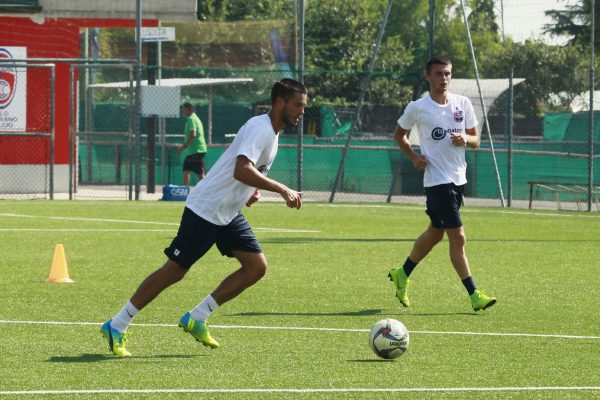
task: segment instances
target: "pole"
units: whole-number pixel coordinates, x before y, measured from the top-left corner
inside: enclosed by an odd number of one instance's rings
[[[305,0],[300,0],[298,3],[300,8],[298,14],[299,35],[298,54],[298,80],[304,84],[304,29],[305,7]],[[304,123],[303,119],[300,119],[297,129],[298,140],[297,155],[297,191],[302,192],[303,174],[303,143]]]
[[[69,200],[73,200],[74,176],[74,128],[74,122],[77,117],[77,109],[75,100],[75,91],[77,86],[75,82],[75,66],[70,64],[69,96],[69,108],[70,112],[69,117],[69,124],[68,143],[69,149],[68,153],[69,171],[68,196]]]
[[[49,195],[50,200],[54,200],[54,180],[55,158],[55,119],[54,115],[55,111],[55,78],[56,76],[54,64],[50,69],[51,74],[50,91],[51,95],[50,104],[50,113],[49,117],[50,123],[50,137],[49,150],[50,154],[49,185]]]
[[[167,181],[165,177],[165,164],[166,148],[165,125],[165,117],[158,117],[158,123],[159,141],[161,145],[161,170],[162,186],[167,185]],[[162,41],[158,41],[158,64],[157,77],[159,84],[162,78]],[[161,26],[160,20],[158,25]]]
[[[156,136],[155,137],[157,116],[149,116],[146,123],[147,131],[147,147],[146,151],[147,157],[147,193],[155,193],[155,154]],[[156,66],[158,63],[158,42],[147,42],[148,58],[148,86],[152,85],[156,85]]]
[[[429,0],[429,36],[428,55],[428,59],[434,55],[435,38],[434,40],[435,24],[435,0]]]
[[[595,0],[591,0],[591,39],[590,62],[590,93],[589,132],[588,149],[589,147],[588,168],[588,186],[587,211],[592,212],[593,186],[594,152],[594,134],[595,112],[594,99],[595,77]]]
[[[510,208],[512,204],[513,190],[513,142],[513,133],[514,127],[513,123],[514,109],[514,90],[513,81],[514,69],[511,67],[509,75],[509,93],[507,101],[508,102],[507,125],[508,145],[507,152],[508,150],[507,159],[507,177],[508,207]]]
[[[509,89],[508,96],[505,101],[505,138],[508,144],[507,149],[507,186],[508,198],[507,200],[509,209],[512,205],[513,189],[513,156],[514,104],[514,87],[513,83],[514,77],[514,69],[511,64],[509,72]],[[504,24],[504,4],[502,0],[500,2],[501,29],[502,37],[502,44],[505,49],[507,48]]]
[[[496,159],[493,142],[484,100],[482,94],[478,70],[469,25],[463,0],[460,0],[463,16],[466,31],[472,60],[481,104],[483,113],[485,128],[487,129],[491,152],[495,169],[500,198],[502,207],[505,207],[504,196]]]
[[[208,87],[208,92],[207,97],[208,95],[207,114],[207,144],[212,144],[213,121],[213,86],[211,85],[209,86]]]
[[[136,82],[135,91],[135,110],[133,119],[134,123],[132,132],[134,139],[134,146],[135,164],[134,162],[135,174],[134,182],[135,188],[135,200],[140,200],[141,166],[141,148],[140,126],[139,128],[141,109],[141,79],[142,57],[141,27],[142,21],[142,0],[136,0],[136,69],[135,78]]]
[[[136,103],[135,98],[134,74],[135,72],[133,68],[129,68],[128,70],[129,88],[128,86],[129,112],[130,116],[129,121],[129,130],[132,134],[127,137],[128,161],[127,177],[128,191],[128,200],[134,200],[134,174],[135,152],[133,148],[135,140],[133,135],[135,122]]]
[[[92,138],[91,133],[94,129],[93,110],[93,96],[92,89],[88,86],[92,83],[90,79],[91,75],[89,68],[85,68],[84,80],[85,100],[85,127],[86,135],[85,133],[86,159],[86,166],[85,175],[87,179],[81,179],[88,183],[92,183],[92,164],[93,160],[92,153]],[[89,28],[85,28],[85,37],[84,50],[86,59],[89,61],[89,39]]]
[[[377,56],[379,47],[380,46],[390,13],[393,0],[389,0],[377,37],[370,60],[367,74],[361,83],[361,89],[354,118],[343,149],[339,167],[329,200],[329,202],[333,202],[337,188],[341,180],[343,173],[348,149],[351,143],[352,135],[356,129],[357,121],[360,115],[366,92],[370,84],[370,80]]]

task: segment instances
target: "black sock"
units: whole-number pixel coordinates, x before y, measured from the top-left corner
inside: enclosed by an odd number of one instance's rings
[[[468,277],[461,281],[462,282],[467,291],[469,295],[473,294],[473,293],[476,289],[476,287],[471,276]]]
[[[414,262],[408,257],[407,258],[403,266],[403,270],[408,278],[416,266],[418,264]]]

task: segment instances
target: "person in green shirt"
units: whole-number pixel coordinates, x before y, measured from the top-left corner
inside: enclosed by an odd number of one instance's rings
[[[178,153],[185,155],[183,166],[183,185],[189,186],[190,171],[195,173],[201,181],[204,177],[204,159],[207,151],[202,122],[194,111],[193,105],[186,101],[182,106],[182,113],[187,119],[184,130],[185,141],[178,149]]]

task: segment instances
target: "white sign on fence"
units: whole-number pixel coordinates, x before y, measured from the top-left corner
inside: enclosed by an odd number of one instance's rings
[[[141,27],[141,38],[142,42],[175,41],[175,27]]]
[[[141,115],[146,116],[173,117],[180,117],[181,88],[179,87],[155,86],[141,86]]]
[[[24,68],[19,68],[14,65],[4,65],[0,62],[0,132],[7,132],[26,131],[27,117],[27,70]],[[0,56],[3,60],[18,59],[23,59],[27,58],[27,47],[12,47],[0,45]]]

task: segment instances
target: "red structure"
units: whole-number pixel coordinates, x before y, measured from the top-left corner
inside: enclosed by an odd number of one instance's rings
[[[46,18],[40,23],[30,18],[8,17],[0,17],[0,48],[11,47],[25,47],[27,58],[48,59],[72,59],[85,57],[81,54],[80,29],[88,27],[111,28],[120,28],[135,27],[135,19],[98,19]],[[60,170],[68,170],[69,122],[71,111],[69,100],[70,61],[55,63],[55,99],[54,118],[55,140],[55,164],[58,169],[55,179],[55,190],[64,191],[68,181]],[[27,110],[26,133],[48,132],[50,128],[49,101],[51,94],[49,74],[47,70],[34,68],[28,69],[27,76],[26,106]],[[11,136],[0,136],[0,166],[13,165],[45,165],[49,163],[48,139],[43,137]],[[158,26],[158,20],[144,20],[142,26]]]

